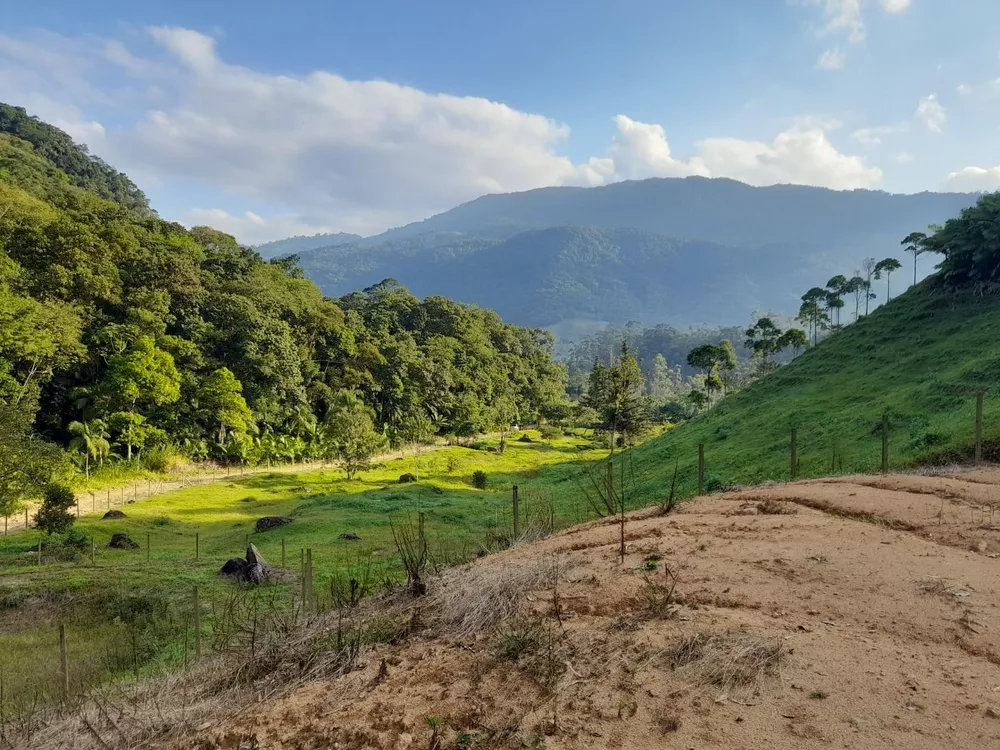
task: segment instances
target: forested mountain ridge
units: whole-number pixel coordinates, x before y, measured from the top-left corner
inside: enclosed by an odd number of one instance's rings
[[[356,242],[364,239],[359,235],[341,232],[340,233],[326,234],[321,233],[309,236],[296,236],[257,245],[253,248],[264,258],[268,259],[288,255],[296,254],[320,248],[328,248]]]
[[[368,456],[378,444],[447,433],[466,435],[533,416],[562,397],[565,371],[552,360],[552,339],[546,332],[507,325],[495,313],[432,296],[422,301],[392,282],[381,283],[336,301],[324,296],[290,259],[268,262],[232,237],[208,227],[185,228],[139,210],[132,191],[119,202],[101,197],[103,182],[85,188],[55,163],[82,164],[88,155],[65,151],[66,135],[46,125],[35,129],[39,144],[0,132],[0,466],[19,459],[3,453],[24,427],[24,413],[46,439],[69,448],[87,465],[168,447],[190,456],[240,462],[340,454],[349,446],[363,445]],[[18,500],[0,478],[0,506]]]
[[[802,284],[859,267],[864,257],[903,256],[899,241],[913,230],[943,221],[976,200],[971,194],[896,195],[870,190],[839,191],[790,184],[760,188],[725,179],[671,178],[618,183],[598,188],[546,188],[519,193],[488,195],[428,219],[348,244],[301,252],[301,262],[306,274],[332,295],[391,276],[422,295],[440,294],[497,310],[505,318],[524,325],[555,327],[577,319],[623,323],[633,318],[651,323],[732,325],[763,309],[794,316]]]

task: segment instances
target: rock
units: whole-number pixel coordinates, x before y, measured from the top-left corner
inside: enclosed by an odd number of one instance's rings
[[[286,517],[269,516],[260,518],[256,521],[255,528],[256,532],[265,532],[285,525],[291,523],[293,519]]]
[[[219,573],[232,577],[241,582],[259,584],[269,580],[273,571],[254,544],[250,544],[247,550],[246,559],[233,558],[227,561]]]
[[[999,710],[992,706],[988,706],[985,710],[985,716],[995,719],[1000,719],[1000,710]]]
[[[360,540],[360,537],[353,533],[347,532],[339,535],[338,539],[352,541]]]
[[[417,482],[418,480],[417,476],[412,473],[404,473],[399,477],[398,482],[400,484]]]
[[[988,548],[988,542],[984,540],[979,542],[978,543],[977,548],[979,553],[985,553]]]
[[[116,519],[127,518],[127,515],[123,511],[116,509],[111,509],[106,512],[102,517],[104,519]]]
[[[131,550],[138,550],[140,545],[133,540],[125,533],[115,533],[112,537],[108,545],[109,548]]]
[[[532,438],[526,433],[518,437],[517,440],[519,442],[526,443],[530,443],[534,442]]]

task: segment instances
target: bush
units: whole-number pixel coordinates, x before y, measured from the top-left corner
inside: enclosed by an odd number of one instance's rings
[[[75,495],[69,487],[55,483],[47,485],[42,505],[36,516],[36,527],[48,534],[61,533],[69,530],[76,518],[69,512],[76,502]]]
[[[161,473],[180,473],[188,469],[191,464],[190,459],[174,447],[167,446],[146,449],[142,454],[141,463],[150,471]]]
[[[487,474],[481,470],[475,470],[472,475],[472,485],[478,489],[483,490],[487,489],[488,479]]]
[[[543,439],[550,440],[556,439],[561,436],[563,431],[559,428],[551,425],[544,425],[539,428],[540,435]]]

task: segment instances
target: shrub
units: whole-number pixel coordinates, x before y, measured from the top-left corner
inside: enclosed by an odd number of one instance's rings
[[[544,425],[539,428],[540,435],[543,439],[550,440],[557,439],[562,435],[563,431],[555,426],[549,425]]]
[[[177,449],[171,446],[159,446],[154,448],[149,448],[143,451],[141,462],[148,470],[160,473],[181,473],[190,467],[191,460]]]
[[[55,483],[47,485],[42,505],[36,516],[36,527],[49,534],[65,532],[71,527],[75,519],[69,510],[75,505],[76,501],[73,491],[69,487]]]
[[[483,490],[487,489],[488,479],[487,474],[481,470],[475,470],[472,475],[472,485],[478,489]]]

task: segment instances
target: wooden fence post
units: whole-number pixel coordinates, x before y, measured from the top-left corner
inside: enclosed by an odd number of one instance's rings
[[[196,531],[195,540],[195,558],[197,562],[200,558],[200,533]]]
[[[306,561],[305,565],[306,569],[306,593],[304,603],[304,607],[308,608],[313,602],[313,568],[312,549],[307,547],[306,554]]]
[[[704,444],[698,444],[698,477],[699,495],[704,495]]]
[[[95,564],[96,554],[96,540],[94,536],[92,536],[91,541],[91,562],[93,566]]]
[[[147,532],[147,540],[146,538],[147,544],[147,549],[146,562],[148,563],[150,562],[151,542],[151,534]]]
[[[881,469],[883,474],[888,474],[888,439],[889,425],[887,412],[883,412],[882,421],[882,465]]]
[[[195,654],[196,658],[200,658],[201,654],[201,627],[200,614],[199,591],[198,586],[194,584],[193,591],[193,609],[195,636]]]
[[[797,478],[798,463],[797,450],[797,429],[792,428],[791,433],[791,477],[793,480]]]
[[[92,503],[92,513],[96,513],[96,493],[92,492],[91,491]]]
[[[111,506],[111,491],[109,487],[107,490],[107,509],[110,510]]]
[[[519,536],[519,490],[517,485],[513,485],[512,492],[513,531],[515,541]]]
[[[420,511],[418,517],[418,542],[419,558],[421,565],[424,561],[426,556],[426,541],[424,524],[425,522],[425,517],[424,512]]]
[[[80,501],[79,496],[76,496],[76,515],[78,519],[80,516]]]
[[[24,512],[24,527],[26,531],[27,531],[29,527],[29,522],[28,509],[29,508],[25,507]]]
[[[975,436],[975,454],[974,458],[976,465],[982,462],[982,437],[983,415],[983,407],[984,393],[981,389],[977,394],[976,407]]]
[[[59,624],[59,631],[60,655],[60,662],[62,686],[62,690],[64,699],[68,698],[70,690],[67,641],[65,624]]]

